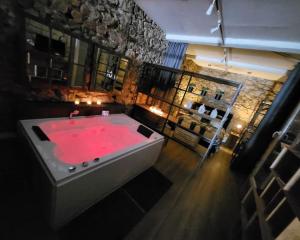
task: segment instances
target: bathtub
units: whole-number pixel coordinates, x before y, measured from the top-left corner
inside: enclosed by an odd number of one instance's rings
[[[41,199],[41,204],[51,228],[58,229],[106,196],[154,164],[160,153],[164,139],[161,135],[144,127],[138,122],[124,114],[114,114],[107,116],[100,116],[78,117],[70,119],[66,118],[57,118],[22,120],[18,123],[19,132],[29,147],[33,160],[33,175],[35,187]]]

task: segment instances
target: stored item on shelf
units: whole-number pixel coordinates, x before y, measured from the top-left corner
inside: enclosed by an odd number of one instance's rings
[[[206,127],[200,127],[200,129],[199,134],[202,135],[205,133],[206,129]]]
[[[216,93],[215,98],[216,100],[220,100],[224,94],[224,91],[220,90],[217,90]]]
[[[191,109],[191,108],[193,104],[193,102],[189,101],[184,105],[184,106],[189,109]]]
[[[179,117],[178,119],[178,123],[180,126],[183,120],[183,117]]]
[[[201,96],[206,96],[207,92],[208,92],[208,88],[207,87],[203,87],[200,93]]]
[[[190,125],[190,130],[194,130],[197,123],[193,121],[192,121]]]
[[[188,92],[193,92],[195,85],[194,84],[190,84],[187,89]]]
[[[220,121],[216,120],[212,120],[210,123],[213,127],[218,128],[220,125]]]
[[[203,114],[205,113],[206,109],[204,104],[203,104],[199,107],[198,112],[198,113]]]
[[[216,118],[218,114],[218,113],[217,109],[213,109],[211,113],[210,114],[211,119],[212,118]]]

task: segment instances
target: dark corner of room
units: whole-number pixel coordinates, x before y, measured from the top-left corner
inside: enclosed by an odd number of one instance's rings
[[[300,23],[299,13],[300,2],[292,1],[288,4],[277,0],[273,2],[261,1],[188,0],[184,1],[105,0],[0,0],[0,149],[1,153],[0,176],[1,197],[0,202],[0,240],[27,239],[67,240],[72,239],[138,240],[142,239],[211,240],[300,240],[300,226],[300,32],[295,26]]]

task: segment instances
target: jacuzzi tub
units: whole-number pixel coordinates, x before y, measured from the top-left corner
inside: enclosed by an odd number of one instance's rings
[[[158,157],[161,150],[164,138],[154,131],[150,136],[144,135],[137,131],[140,123],[123,114],[115,114],[108,116],[79,117],[71,119],[61,118],[23,120],[19,122],[19,129],[29,145],[38,163],[34,173],[35,180],[48,221],[53,228],[57,229],[69,222],[69,221],[119,187],[154,164]]]

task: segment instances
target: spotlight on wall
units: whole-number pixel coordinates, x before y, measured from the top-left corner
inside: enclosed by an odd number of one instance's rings
[[[210,5],[206,12],[206,15],[211,15],[214,7],[215,5],[216,0],[213,0]]]

